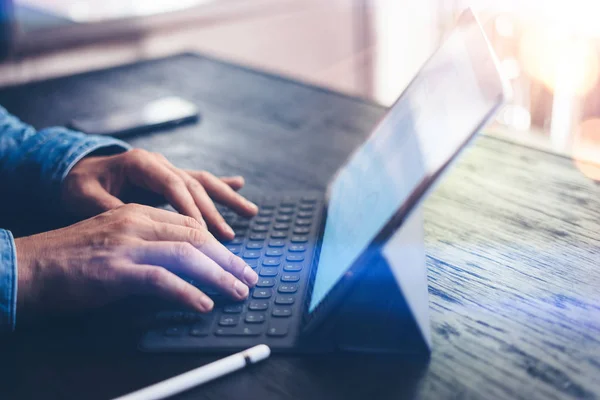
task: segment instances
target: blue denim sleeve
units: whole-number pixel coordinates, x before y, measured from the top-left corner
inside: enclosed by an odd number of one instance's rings
[[[0,229],[0,333],[9,331],[13,331],[16,323],[16,306],[17,284],[17,273],[16,252],[13,237],[10,231]]]
[[[4,108],[0,107],[0,192],[5,196],[11,196],[14,200],[34,198],[38,206],[51,210],[59,205],[61,183],[71,169],[80,159],[93,152],[100,151],[104,154],[119,153],[129,149],[129,145],[121,141],[108,137],[91,136],[59,127],[48,128],[38,131],[9,114]],[[9,231],[0,230],[0,332],[14,330],[16,310],[17,272],[15,247],[12,235]]]

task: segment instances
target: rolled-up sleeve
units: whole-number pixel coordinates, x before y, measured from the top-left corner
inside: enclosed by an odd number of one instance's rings
[[[78,161],[93,152],[100,152],[104,154],[114,154],[129,150],[129,144],[113,138],[87,135],[61,127],[52,127],[38,131],[9,114],[4,108],[0,107],[0,193],[14,202],[33,199],[36,205],[51,212],[60,207],[60,187],[63,180]],[[17,273],[17,259],[13,236],[9,231],[0,230],[0,332],[14,330],[16,313]]]
[[[13,237],[10,231],[0,229],[0,333],[14,331],[16,324],[16,309],[17,287],[17,270],[16,251]]]
[[[59,199],[61,183],[74,165],[82,158],[89,154],[100,150],[106,154],[119,153],[129,149],[129,145],[124,142],[110,137],[94,136],[88,135],[61,127],[52,127],[38,131],[9,114],[6,110],[0,107],[0,183],[3,192],[17,200],[26,195],[28,199],[34,196],[42,207],[56,207]]]

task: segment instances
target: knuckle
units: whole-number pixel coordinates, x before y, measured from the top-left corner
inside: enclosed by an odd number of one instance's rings
[[[149,152],[143,149],[139,148],[135,148],[126,153],[129,157],[135,159],[139,159],[147,157],[149,154]]]
[[[187,227],[198,230],[203,230],[203,227],[197,220],[193,218],[188,216],[184,216],[183,224]]]
[[[161,153],[157,152],[153,152],[152,155],[159,159],[163,161],[167,161],[168,163],[168,159]]]
[[[228,256],[227,264],[230,270],[236,273],[237,273],[241,272],[245,265],[245,264],[242,259],[238,257],[232,253]]]
[[[203,185],[201,183],[194,179],[187,179],[186,182],[187,185],[190,190],[199,191],[204,189]]]
[[[212,174],[207,171],[203,170],[201,171],[199,171],[198,174],[197,174],[200,181],[204,181],[211,178],[212,176]]]
[[[235,279],[233,275],[219,268],[220,269],[216,269],[215,274],[215,280],[221,288],[222,287],[232,287],[234,283]]]
[[[117,227],[123,230],[127,230],[135,225],[139,223],[139,219],[133,214],[125,214],[120,217],[118,222]]]
[[[186,185],[182,178],[176,174],[172,173],[174,174],[170,174],[165,178],[164,183],[166,187],[170,190],[172,190],[174,194],[177,193],[181,190],[185,190],[186,189]]]
[[[176,257],[181,261],[185,261],[190,260],[193,256],[196,250],[190,243],[187,243],[183,242],[178,244],[175,251],[176,251]]]
[[[189,233],[189,242],[197,248],[202,248],[206,242],[207,238],[206,232],[198,229],[190,229]]]
[[[152,268],[148,270],[145,277],[147,285],[154,288],[163,286],[165,281],[169,279],[169,272],[165,269],[161,267],[155,267],[157,268]]]

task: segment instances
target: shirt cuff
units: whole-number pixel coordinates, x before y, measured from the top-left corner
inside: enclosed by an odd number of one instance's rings
[[[28,162],[34,165],[39,165],[40,175],[40,192],[46,197],[47,205],[55,209],[60,199],[61,183],[78,161],[93,152],[101,151],[103,155],[115,154],[126,151],[132,148],[127,143],[110,137],[88,135],[61,127],[45,128],[38,132],[32,140],[28,141],[26,150]]]
[[[10,231],[0,229],[0,333],[10,332],[14,331],[16,324],[17,279],[17,265],[16,250],[13,236]]]
[[[49,128],[40,132],[40,134],[45,134],[49,131],[55,137],[53,141],[62,146],[62,154],[58,157],[52,157],[55,161],[52,166],[48,169],[45,181],[54,186],[52,191],[58,190],[61,183],[78,161],[92,153],[101,150],[103,155],[116,154],[132,149],[130,145],[120,140],[109,137],[88,135],[63,128]]]

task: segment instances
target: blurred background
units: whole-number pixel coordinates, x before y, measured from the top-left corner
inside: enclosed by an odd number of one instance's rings
[[[197,51],[390,105],[422,63],[451,29],[457,17],[465,7],[472,6],[478,13],[514,89],[514,97],[486,132],[547,150],[571,156],[580,171],[593,179],[600,180],[600,0],[510,0],[498,1],[472,0],[108,0],[0,0],[0,55],[0,86],[10,85],[188,51]]]

